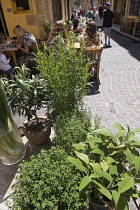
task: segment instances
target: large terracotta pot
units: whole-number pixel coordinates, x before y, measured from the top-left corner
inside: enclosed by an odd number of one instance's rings
[[[41,121],[43,120],[46,124],[45,128],[41,129],[38,131],[34,130],[34,132],[32,131],[26,130],[26,124],[35,122],[36,121],[35,118],[33,118],[28,122],[27,120],[24,124],[23,130],[25,135],[27,138],[30,144],[41,144],[46,142],[50,140],[50,137],[49,139],[51,132],[51,125],[50,120],[45,117],[40,116],[38,117],[40,122]]]

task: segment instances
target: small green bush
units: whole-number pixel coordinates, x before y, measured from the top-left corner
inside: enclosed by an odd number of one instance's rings
[[[72,144],[81,142],[86,140],[88,131],[90,126],[90,118],[89,113],[83,110],[84,111],[76,111],[73,113],[69,113],[57,116],[56,122],[54,124],[54,128],[56,136],[55,137],[53,141],[54,141],[55,145],[57,145],[62,148],[64,148],[67,153],[70,154],[72,149]]]
[[[53,147],[48,151],[42,150],[40,154],[39,153],[37,157],[33,156],[31,157],[31,161],[29,162],[24,161],[20,166],[19,176],[17,178],[18,182],[15,186],[15,190],[12,197],[13,202],[8,204],[10,209],[15,210],[81,210],[85,207],[88,202],[88,196],[86,191],[79,193],[78,187],[80,183],[81,177],[81,173],[79,173],[75,166],[68,161],[66,153],[61,149],[57,147]]]

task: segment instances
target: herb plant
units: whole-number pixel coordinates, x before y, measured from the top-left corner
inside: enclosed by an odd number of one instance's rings
[[[61,149],[57,147],[53,147],[48,151],[42,150],[38,156],[32,156],[30,162],[24,162],[20,165],[20,169],[19,174],[17,177],[18,181],[15,185],[15,189],[12,198],[12,202],[8,204],[9,209],[16,210],[14,209],[23,210],[27,209],[30,210],[79,210],[83,209],[83,207],[87,205],[88,201],[88,196],[86,192],[79,192],[78,186],[80,183],[81,175],[78,171],[75,166],[68,161],[66,153]]]

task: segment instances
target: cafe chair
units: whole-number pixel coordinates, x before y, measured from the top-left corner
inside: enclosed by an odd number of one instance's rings
[[[90,71],[92,70],[94,71],[95,79],[95,83],[97,86],[98,88],[100,84],[99,76],[100,66],[101,56],[103,49],[103,47],[102,46],[98,47],[94,46],[96,47],[93,47],[87,46],[85,50],[86,59],[86,61],[88,57],[90,60],[89,59],[90,65],[89,69]]]

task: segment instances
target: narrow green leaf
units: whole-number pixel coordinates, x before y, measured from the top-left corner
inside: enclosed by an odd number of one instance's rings
[[[78,159],[74,158],[70,156],[67,157],[69,161],[73,164],[81,171],[86,173],[87,175],[87,169],[84,167],[82,162]]]
[[[118,175],[117,168],[117,166],[115,165],[110,165],[109,168],[109,174],[111,175],[116,174],[114,175]]]
[[[79,192],[80,191],[86,187],[91,181],[91,178],[87,176],[85,176],[81,181],[79,188]]]
[[[116,208],[114,209],[119,210],[129,210],[128,205],[127,199],[123,196],[125,195],[122,195],[116,191],[112,191],[113,200],[114,200],[116,204]]]
[[[119,130],[125,130],[121,124],[117,122],[115,122],[111,125],[114,127]]]
[[[107,128],[101,128],[103,129],[98,129],[92,132],[96,133],[101,134],[105,136],[109,136],[112,137],[113,135],[109,129]]]
[[[98,190],[110,200],[112,199],[112,196],[110,192],[108,192],[110,191],[106,189],[108,188],[106,188],[101,184],[99,183],[95,180],[92,181],[98,186]]]
[[[84,146],[80,144],[73,144],[72,146],[77,150],[84,150],[85,151],[86,150],[85,146]]]
[[[135,129],[131,132],[135,133],[140,132],[140,127]]]
[[[122,181],[119,182],[118,185],[119,186],[118,191],[120,193],[122,193],[126,191],[132,187],[134,187],[134,181],[132,177],[127,176],[123,178]]]
[[[114,137],[114,139],[118,139],[126,134],[128,132],[125,130],[119,130],[118,132]]]
[[[98,149],[95,149],[93,150],[89,153],[94,153],[102,155],[104,155],[104,152],[102,150]]]
[[[124,153],[126,156],[129,164],[132,165],[133,165],[134,161],[134,154],[132,154],[132,153],[129,149],[128,147],[127,150],[124,151]]]
[[[96,163],[89,163],[89,165],[91,165],[95,173],[99,172],[97,171],[102,171],[100,164]]]
[[[140,146],[140,141],[134,141],[133,144],[135,146]]]
[[[135,156],[134,159],[134,165],[137,172],[139,172],[140,170],[140,156]]]
[[[99,177],[103,177],[110,182],[112,182],[112,178],[111,175],[104,171],[98,171],[97,173],[101,176]]]
[[[98,143],[102,143],[102,142],[101,138],[95,137],[90,137],[92,138],[88,138],[85,142],[89,143],[88,142]]]
[[[78,157],[87,164],[89,163],[89,159],[88,156],[82,153],[80,153],[76,151],[75,152],[77,157]]]

